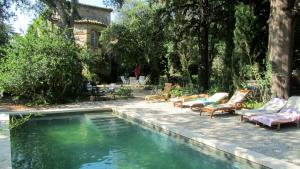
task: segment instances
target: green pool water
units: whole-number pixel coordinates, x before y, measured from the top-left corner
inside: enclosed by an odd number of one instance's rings
[[[233,169],[262,168],[259,166],[242,159],[235,159],[230,155],[202,146],[194,146],[186,143],[180,139],[176,139],[129,122],[114,116],[110,113],[102,113],[98,115],[91,114],[68,116],[57,116],[36,118],[11,131],[12,169],[216,169],[235,168]]]

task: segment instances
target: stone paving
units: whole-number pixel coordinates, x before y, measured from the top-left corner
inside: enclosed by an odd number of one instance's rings
[[[286,161],[298,165],[300,169],[300,128],[297,128],[295,124],[283,125],[280,131],[266,127],[259,127],[252,123],[239,121],[239,116],[228,114],[217,114],[212,120],[205,114],[200,117],[199,112],[190,110],[186,108],[174,108],[171,102],[148,103],[139,97],[134,99],[88,102],[83,102],[52,107],[52,110],[58,109],[83,108],[95,108],[99,107],[108,108],[114,108],[131,112],[133,112],[141,118],[146,120],[150,120],[158,121],[162,125],[166,125],[170,127],[174,127],[179,126],[194,134],[203,136],[208,139],[212,139],[231,144],[259,153]]]
[[[11,169],[11,159],[10,152],[11,154],[10,147],[10,136],[8,126],[8,122],[7,120],[8,116],[1,114],[0,115],[0,168],[3,169]]]
[[[248,149],[262,154],[280,159],[282,159],[295,164],[300,165],[300,128],[297,128],[295,124],[283,125],[280,131],[266,127],[261,127],[249,122],[239,122],[239,116],[228,114],[218,114],[212,119],[205,115],[200,116],[198,112],[189,110],[188,108],[174,108],[171,102],[148,103],[141,99],[129,99],[127,100],[123,100],[95,102],[83,102],[81,103],[58,106],[54,107],[59,109],[70,108],[79,108],[102,107],[107,107],[105,108],[113,107],[137,113],[142,118],[146,120],[154,120],[159,121],[161,125],[175,126],[183,126],[185,129],[204,136],[208,138],[219,140],[223,142],[234,144],[240,147]]]

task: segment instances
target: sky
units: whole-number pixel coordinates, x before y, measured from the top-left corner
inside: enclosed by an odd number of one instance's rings
[[[22,34],[26,33],[26,31],[28,27],[32,22],[34,18],[34,14],[26,12],[25,13],[20,10],[19,10],[14,7],[13,8],[15,12],[16,16],[15,20],[12,20],[11,22],[13,29],[14,27],[15,32]],[[102,0],[79,0],[80,3],[87,4],[95,6],[105,7],[102,2]],[[112,18],[113,20],[113,17]]]

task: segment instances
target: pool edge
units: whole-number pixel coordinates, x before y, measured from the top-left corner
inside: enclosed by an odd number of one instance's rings
[[[143,124],[150,125],[154,129],[160,132],[159,130],[163,130],[174,134],[189,140],[197,142],[227,153],[229,153],[233,155],[247,160],[269,168],[279,168],[286,169],[284,168],[293,169],[299,169],[300,167],[298,165],[279,159],[255,152],[251,150],[240,147],[233,144],[223,142],[218,140],[205,138],[205,136],[201,137],[190,132],[179,126],[175,127],[169,127],[165,125],[159,124],[159,122],[154,120],[145,120],[141,118],[139,114],[133,111],[128,111],[125,109],[113,107],[111,108],[95,107],[97,108],[81,108],[59,109],[50,109],[27,111],[23,111],[5,112],[10,115],[29,114],[35,114],[42,113],[46,115],[50,115],[66,113],[72,113],[77,112],[84,113],[88,112],[105,111],[111,111],[119,115],[123,118],[130,120],[139,120],[136,122]],[[10,148],[10,141],[9,146]]]
[[[191,132],[179,126],[175,127],[170,127],[161,124],[157,121],[151,120],[145,120],[139,117],[140,115],[132,111],[127,111],[123,109],[113,108],[111,109],[123,118],[131,120],[138,120],[137,122],[142,124],[151,126],[151,129],[162,130],[166,133],[170,132],[181,137],[189,139],[193,142],[194,141],[208,146],[216,149],[233,155],[247,160],[269,168],[293,169],[299,169],[300,166],[283,160],[272,157],[244,148],[237,146],[233,144],[222,142],[218,140],[205,138],[205,134],[203,137],[197,136]]]
[[[2,169],[10,169],[12,168],[11,157],[11,147],[10,138],[9,121],[9,116],[7,113],[1,112],[0,115],[0,130],[1,128],[0,135],[0,165]]]

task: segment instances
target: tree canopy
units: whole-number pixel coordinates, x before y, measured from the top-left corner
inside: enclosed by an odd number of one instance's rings
[[[53,0],[40,0],[30,6],[38,6],[39,16],[43,16],[46,22],[42,24],[37,20],[24,37],[14,37],[9,42],[10,28],[4,21],[12,15],[8,10],[9,3],[0,4],[1,17],[0,22],[0,45],[5,46],[0,49],[2,69],[2,90],[21,96],[50,95],[57,97],[52,89],[58,90],[73,89],[67,86],[79,86],[73,79],[84,78],[101,82],[116,82],[120,75],[132,76],[135,65],[141,65],[143,75],[151,75],[152,83],[157,83],[166,80],[174,82],[188,88],[197,88],[198,92],[217,91],[233,91],[240,88],[246,88],[248,80],[256,80],[262,100],[267,100],[272,94],[281,97],[288,97],[291,84],[292,56],[295,52],[295,61],[299,56],[298,52],[293,50],[294,29],[298,15],[295,1],[272,0],[268,1],[252,1],[240,0],[236,1],[214,0],[190,0],[186,1],[172,0],[159,1],[155,0],[103,0],[104,4],[118,9],[118,19],[101,32],[100,43],[101,49],[99,53],[93,54],[76,46],[73,34],[74,20],[79,18],[77,10],[78,0]],[[57,29],[54,33],[41,25],[52,21],[49,16],[56,12],[60,15],[60,20],[57,24]],[[27,84],[29,80],[25,78],[26,72],[32,72],[31,82]],[[17,80],[21,81],[19,85],[28,86],[26,90],[12,83]],[[60,70],[60,80],[66,79],[64,84],[54,78]],[[21,5],[30,1],[22,0],[14,0]],[[60,67],[68,62],[73,67]],[[288,19],[283,21],[279,19],[277,14]],[[33,71],[38,67],[44,67],[44,70]],[[9,77],[16,72],[20,72],[18,76]],[[15,66],[20,60],[21,66]],[[280,37],[276,32],[281,31]],[[297,68],[297,61],[293,66]],[[46,74],[53,74],[46,78]],[[32,82],[36,85],[28,85]]]

